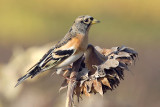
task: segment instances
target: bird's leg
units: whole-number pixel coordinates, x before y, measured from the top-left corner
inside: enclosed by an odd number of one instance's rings
[[[61,76],[65,78],[66,80],[70,80],[70,79],[67,75],[67,74],[69,71],[70,70],[65,70],[63,74]]]
[[[77,81],[72,78],[68,78],[70,77],[66,76],[66,73],[69,71],[67,70],[64,72],[65,73],[60,76],[64,77],[66,80],[70,81],[70,80],[74,82],[75,82]]]

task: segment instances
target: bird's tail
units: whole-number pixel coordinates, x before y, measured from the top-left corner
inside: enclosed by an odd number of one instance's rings
[[[30,73],[28,73],[22,77],[18,79],[18,81],[16,85],[14,86],[16,87],[20,84],[25,80],[30,77],[32,78],[39,73],[40,73],[41,69],[37,64],[35,65],[30,69],[27,71]]]

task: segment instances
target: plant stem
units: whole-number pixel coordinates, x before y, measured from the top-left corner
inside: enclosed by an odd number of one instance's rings
[[[70,76],[70,80],[69,80],[67,93],[66,102],[66,107],[72,107],[74,103],[73,96],[74,92],[74,88],[75,88],[77,83],[76,78],[81,64],[83,57],[79,58],[78,60],[74,62],[72,68]]]

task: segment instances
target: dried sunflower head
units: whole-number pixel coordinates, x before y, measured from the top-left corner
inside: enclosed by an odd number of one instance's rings
[[[91,93],[95,93],[93,94],[100,93],[100,95],[102,95],[108,90],[112,90],[118,86],[120,82],[120,80],[124,78],[124,70],[129,70],[128,67],[130,65],[135,61],[138,55],[137,52],[130,48],[124,46],[120,47],[114,47],[110,49],[101,48],[97,46],[95,47],[92,45],[88,45],[87,51],[86,52],[83,57],[83,59],[80,65],[80,68],[77,74],[75,90],[74,88],[74,94],[77,95],[78,99],[83,94],[87,96],[90,96]],[[67,87],[68,83],[67,80],[64,80],[64,81],[61,88]],[[70,69],[65,69],[68,70],[72,70]],[[69,77],[70,73],[68,76]]]

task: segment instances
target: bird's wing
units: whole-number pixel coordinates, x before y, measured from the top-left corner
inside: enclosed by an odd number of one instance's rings
[[[33,77],[41,72],[45,71],[53,67],[57,68],[56,67],[56,66],[72,55],[77,52],[78,48],[79,48],[81,43],[83,39],[81,38],[84,36],[78,35],[79,36],[75,35],[73,39],[73,35],[72,34],[72,38],[69,33],[61,40],[61,41],[54,46],[54,48],[51,48],[42,58],[39,62],[34,65],[31,69],[29,69],[27,74],[22,77],[18,79],[18,83],[15,85],[17,86],[26,79],[31,76],[32,79]]]
[[[34,66],[29,69],[27,74],[22,77],[18,79],[18,83],[15,85],[17,86],[29,77],[31,76],[32,79],[33,77],[41,72],[45,71],[57,65],[67,58],[73,54],[74,54],[75,50],[71,49],[65,50],[57,50],[54,48],[50,49],[42,58],[41,60],[40,58],[40,61],[34,65]]]
[[[53,50],[46,55],[46,56],[41,59],[39,63],[39,67],[41,67],[41,70],[44,71],[49,69],[57,65],[67,58],[73,54],[75,50],[71,49],[61,50],[55,50],[57,49]]]

